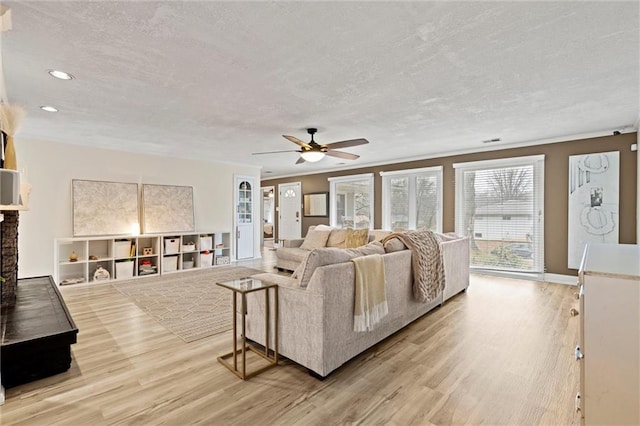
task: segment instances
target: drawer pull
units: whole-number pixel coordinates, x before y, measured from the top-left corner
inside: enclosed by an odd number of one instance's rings
[[[571,308],[570,313],[571,317],[574,317],[579,315],[579,311],[577,309],[573,308]]]
[[[581,411],[581,397],[579,391],[576,395],[575,400],[575,409],[576,413],[582,412]]]
[[[575,350],[575,354],[576,360],[579,360],[584,358],[584,355],[581,351],[581,350],[580,346],[576,346]]]

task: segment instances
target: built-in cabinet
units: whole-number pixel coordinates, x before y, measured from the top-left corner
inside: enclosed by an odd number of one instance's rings
[[[78,238],[64,238],[55,240],[54,255],[54,278],[58,285],[99,282],[130,279],[138,277],[158,275],[227,264],[231,261],[231,232],[204,232],[202,233],[181,233],[132,236],[113,236]]]
[[[572,309],[572,315],[578,316],[580,323],[579,341],[575,349],[575,356],[580,365],[580,390],[576,397],[576,408],[581,414],[583,424],[592,425],[601,424],[640,425],[640,245],[587,244],[579,272],[578,286],[579,307]]]

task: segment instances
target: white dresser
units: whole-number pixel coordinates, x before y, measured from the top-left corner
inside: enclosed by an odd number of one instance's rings
[[[640,425],[640,245],[587,244],[579,272],[580,305],[578,313],[580,320],[580,341],[576,350],[576,357],[580,363],[580,392],[576,402],[580,409],[583,423],[589,425],[603,424],[610,425]]]

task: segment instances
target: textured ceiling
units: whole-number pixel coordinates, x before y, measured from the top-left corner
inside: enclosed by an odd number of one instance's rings
[[[2,55],[9,102],[24,105],[29,113],[18,136],[118,150],[215,161],[227,161],[263,166],[264,177],[359,166],[490,148],[480,141],[497,137],[503,141],[489,146],[493,149],[572,135],[633,129],[639,116],[639,2],[211,2],[7,2],[12,11],[13,30],[2,34]],[[305,127],[319,127],[318,143],[365,137],[371,144],[346,150],[362,156],[355,161],[326,158],[317,163],[296,165],[296,152],[255,156],[251,152],[297,149],[280,135],[289,134],[308,141]],[[61,69],[77,78],[67,82],[51,78],[45,70]],[[61,110],[54,115],[40,110],[39,105],[53,105]]]

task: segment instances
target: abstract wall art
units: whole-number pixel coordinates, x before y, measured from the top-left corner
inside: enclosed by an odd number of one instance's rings
[[[195,231],[193,196],[193,187],[187,186],[178,186],[142,184],[143,226],[144,233],[183,232]]]
[[[585,246],[589,242],[618,243],[619,233],[619,151],[611,152],[569,156],[569,163],[568,228],[568,268],[579,269]]]
[[[81,180],[73,179],[72,184],[73,218],[73,236],[92,236],[130,234],[133,227],[137,227],[139,222],[138,193],[138,183],[127,183]]]

